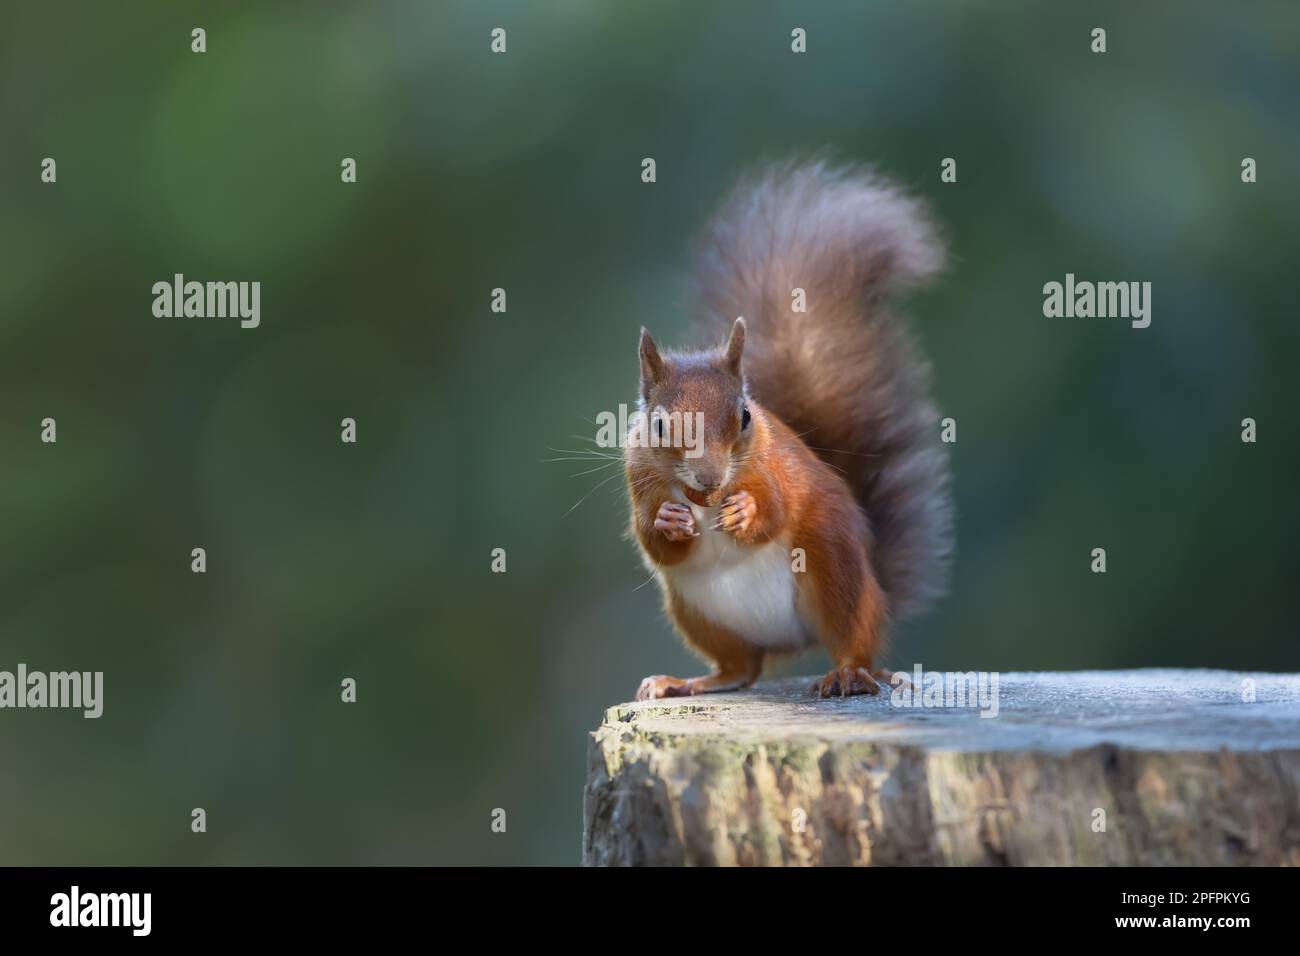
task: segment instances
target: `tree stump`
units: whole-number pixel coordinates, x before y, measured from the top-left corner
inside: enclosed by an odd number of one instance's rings
[[[1294,865],[1300,862],[1300,676],[1193,670],[997,674],[997,716],[981,717],[977,706],[922,706],[933,687],[925,676],[911,705],[887,687],[882,696],[823,700],[807,696],[812,677],[763,683],[746,692],[623,704],[609,709],[589,740],[589,765],[584,797],[584,865]]]

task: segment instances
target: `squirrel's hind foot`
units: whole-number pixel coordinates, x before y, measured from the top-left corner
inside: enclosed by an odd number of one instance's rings
[[[844,666],[832,670],[824,677],[814,682],[810,690],[813,695],[828,698],[836,696],[844,697],[867,694],[875,697],[881,693],[881,687],[877,677],[888,682],[892,675],[883,669],[872,673],[867,666]]]
[[[662,675],[647,677],[640,684],[635,699],[639,701],[741,690],[750,686],[757,675],[747,675],[739,676],[723,673],[716,673],[707,676],[685,679]]]
[[[643,701],[672,697],[691,696],[691,680],[662,675],[646,677],[639,686],[634,700]]]

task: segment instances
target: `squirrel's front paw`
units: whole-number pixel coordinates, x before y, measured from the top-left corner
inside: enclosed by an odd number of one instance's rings
[[[738,533],[747,532],[751,526],[757,513],[757,504],[755,499],[748,491],[740,490],[725,498],[722,503],[712,528]]]
[[[671,541],[684,541],[699,536],[690,507],[676,502],[664,502],[659,508],[653,527]]]

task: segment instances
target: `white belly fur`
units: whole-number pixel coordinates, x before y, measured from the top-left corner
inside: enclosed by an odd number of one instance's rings
[[[740,545],[729,532],[711,529],[718,508],[701,508],[689,502],[699,534],[686,560],[660,570],[682,601],[706,619],[731,630],[752,644],[769,649],[798,649],[811,643],[810,631],[798,614],[790,548],[780,540],[757,546]]]

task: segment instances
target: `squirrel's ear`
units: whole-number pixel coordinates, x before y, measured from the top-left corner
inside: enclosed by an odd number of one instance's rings
[[[640,337],[639,349],[642,391],[644,395],[648,386],[657,381],[663,376],[665,365],[657,346],[646,328],[642,327]]]
[[[728,341],[725,347],[723,359],[725,367],[738,377],[741,373],[741,361],[745,344],[746,324],[743,317],[738,317],[733,324]]]

